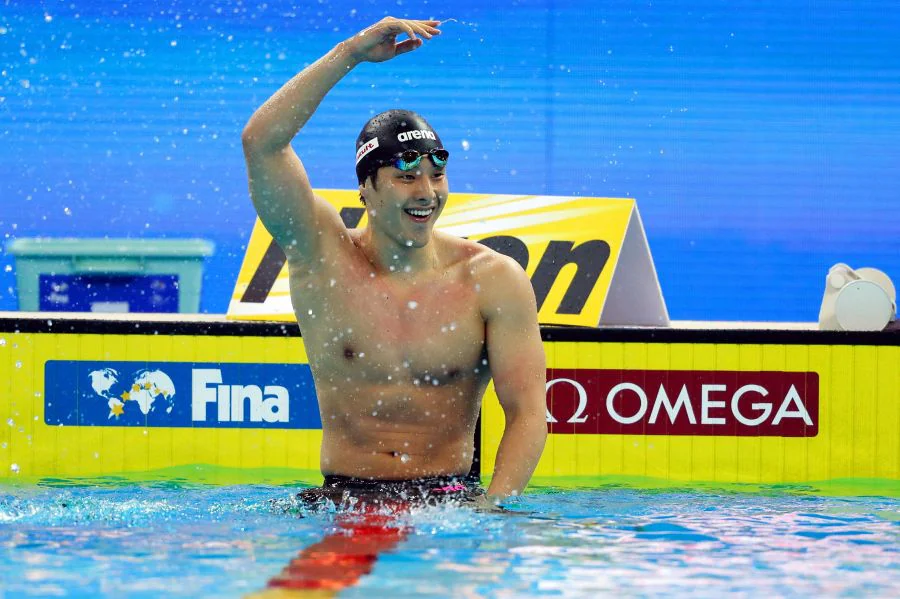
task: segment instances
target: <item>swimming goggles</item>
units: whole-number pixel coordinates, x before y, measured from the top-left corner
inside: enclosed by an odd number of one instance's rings
[[[435,167],[444,167],[447,163],[449,156],[449,151],[442,148],[436,148],[423,153],[412,149],[406,150],[397,155],[391,164],[396,168],[402,171],[409,171],[419,166],[423,157],[428,155]]]

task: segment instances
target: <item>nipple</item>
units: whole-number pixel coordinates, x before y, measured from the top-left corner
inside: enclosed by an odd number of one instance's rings
[[[409,462],[412,458],[406,453],[398,452],[393,450],[392,455],[395,457],[399,457],[400,461],[405,464]]]

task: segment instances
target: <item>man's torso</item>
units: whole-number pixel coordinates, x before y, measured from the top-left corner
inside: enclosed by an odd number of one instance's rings
[[[439,263],[425,274],[404,276],[399,273],[378,274],[358,246],[359,231],[350,231],[332,247],[324,247],[323,258],[315,268],[291,268],[291,294],[315,382],[323,424],[322,472],[364,478],[407,479],[446,474],[466,474],[472,462],[473,434],[482,395],[490,377],[486,355],[485,324],[479,301],[478,263],[490,251],[473,243],[436,233],[432,243],[436,244]]]

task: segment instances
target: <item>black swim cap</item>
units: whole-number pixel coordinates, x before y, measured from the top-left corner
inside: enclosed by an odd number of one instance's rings
[[[403,110],[390,110],[375,116],[366,123],[356,140],[356,171],[359,183],[363,184],[368,176],[374,176],[378,168],[387,165],[403,151],[411,149],[424,153],[430,150],[443,147],[440,138],[424,118],[414,112]]]

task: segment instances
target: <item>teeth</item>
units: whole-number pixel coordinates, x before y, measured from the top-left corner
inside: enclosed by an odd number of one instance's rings
[[[428,217],[433,211],[433,207],[428,209],[407,209],[406,212],[415,216],[420,217]]]

